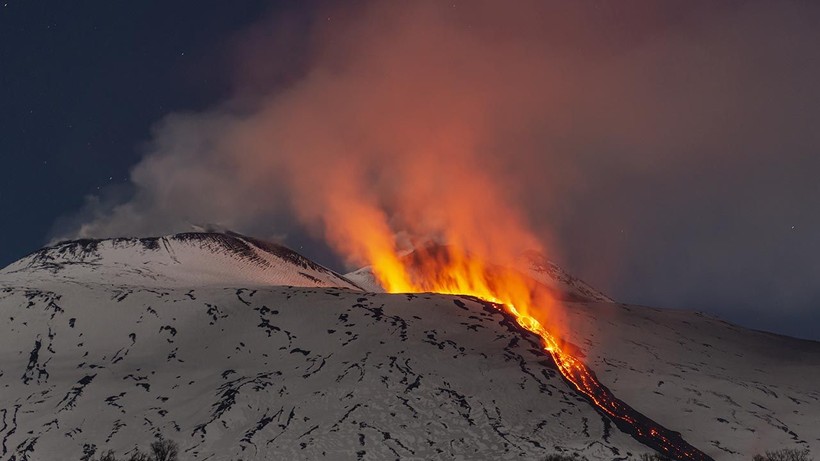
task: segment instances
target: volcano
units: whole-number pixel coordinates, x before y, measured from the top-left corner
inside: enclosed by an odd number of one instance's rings
[[[70,241],[42,249],[0,270],[0,311],[7,325],[0,339],[0,459],[90,459],[108,449],[124,455],[145,446],[159,434],[179,442],[181,459],[538,459],[553,453],[575,454],[591,459],[632,459],[657,449],[572,387],[538,337],[493,303],[467,296],[424,293],[386,294],[367,267],[343,276],[284,247],[233,233],[189,233],[156,238]],[[619,304],[535,253],[530,255],[517,268],[561,299],[565,348],[580,360],[620,403],[710,459],[748,459],[756,452],[788,446],[820,453],[819,412],[820,344],[744,329],[704,314]]]

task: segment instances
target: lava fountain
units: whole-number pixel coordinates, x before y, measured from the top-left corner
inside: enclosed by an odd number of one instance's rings
[[[530,278],[514,269],[489,264],[452,246],[429,246],[417,249],[411,254],[404,257],[394,254],[382,254],[374,260],[373,270],[378,280],[388,292],[399,293],[414,292],[429,292],[445,294],[470,295],[485,301],[513,316],[522,328],[539,336],[545,351],[549,354],[563,377],[573,389],[613,421],[619,429],[631,435],[640,442],[674,459],[703,461],[713,459],[685,441],[680,434],[663,427],[615,397],[583,362],[562,349],[559,337],[546,328],[531,314],[536,305],[551,309],[556,301]]]

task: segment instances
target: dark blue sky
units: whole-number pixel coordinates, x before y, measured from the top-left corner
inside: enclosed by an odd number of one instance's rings
[[[238,223],[234,229],[263,237],[288,234],[287,243],[328,265],[341,268],[340,260],[274,206],[247,206],[247,197],[273,203],[279,191],[266,186],[235,188],[243,179],[210,171],[209,180],[182,189],[190,165],[200,173],[234,158],[222,152],[180,152],[155,141],[211,141],[209,127],[245,118],[224,110],[224,102],[255,96],[276,96],[294,81],[310,90],[315,81],[302,78],[312,66],[333,69],[352,90],[364,88],[361,108],[368,109],[368,81],[359,78],[348,62],[364,62],[383,45],[414,51],[414,41],[439,43],[420,55],[387,56],[385,66],[398,76],[414,75],[400,85],[423,101],[428,88],[457,92],[481,82],[469,66],[493,58],[510,68],[497,80],[495,126],[487,139],[500,144],[506,160],[499,167],[513,171],[526,218],[561,251],[555,257],[565,268],[623,302],[706,311],[746,326],[820,340],[820,309],[820,131],[820,3],[755,0],[739,2],[633,0],[626,2],[532,2],[528,8],[500,8],[501,2],[459,2],[408,13],[400,3],[379,3],[381,11],[366,17],[368,2],[344,3],[345,9],[333,9],[333,2],[197,1],[123,1],[45,2],[0,0],[0,249],[0,267],[10,263],[87,220],[117,232],[166,233],[185,229],[188,210],[195,220]],[[458,64],[419,69],[418,63],[443,49],[441,62]],[[198,203],[221,186],[228,205]],[[111,215],[113,203],[132,206],[126,216]],[[545,81],[530,80],[531,70],[545,74]],[[331,20],[329,10],[342,26],[321,28]],[[402,124],[400,110],[384,116]],[[135,167],[142,172],[138,182],[128,179]],[[379,29],[382,19],[399,27]],[[281,172],[266,171],[273,184]],[[311,91],[298,95],[310,104]],[[500,44],[515,51],[498,53]],[[467,41],[449,43],[455,35]]]
[[[269,9],[278,7],[270,1],[145,1],[33,2],[12,0],[0,3],[0,208],[4,217],[0,250],[0,267],[44,245],[57,218],[81,207],[84,196],[113,183],[126,184],[129,170],[141,157],[141,144],[149,140],[151,126],[164,115],[175,110],[195,110],[207,106],[224,97],[227,90],[225,42]]]

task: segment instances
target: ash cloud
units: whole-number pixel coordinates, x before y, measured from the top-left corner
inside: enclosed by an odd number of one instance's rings
[[[350,198],[386,211],[368,222],[425,230],[454,217],[442,211],[465,206],[474,216],[477,233],[488,220],[511,221],[510,231],[528,227],[555,260],[620,301],[706,310],[750,326],[817,338],[807,326],[820,300],[820,243],[819,129],[820,115],[820,7],[808,2],[630,2],[462,2],[374,2],[343,8],[319,4],[311,18],[265,20],[236,39],[235,97],[205,112],[171,114],[157,124],[142,161],[132,169],[130,193],[88,198],[87,208],[63,221],[58,236],[97,237],[169,233],[206,221],[251,233],[300,233],[303,228],[329,240],[355,264],[358,248],[343,248],[350,229],[334,225],[333,215],[368,212],[350,207]],[[529,231],[509,237],[531,247]]]

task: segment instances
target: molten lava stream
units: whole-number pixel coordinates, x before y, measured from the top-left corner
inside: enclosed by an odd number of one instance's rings
[[[614,396],[609,389],[599,382],[592,371],[581,361],[561,349],[555,339],[535,318],[521,313],[512,305],[493,303],[496,307],[501,306],[514,316],[521,327],[537,335],[542,339],[545,350],[549,352],[562,375],[574,388],[596,407],[610,417],[621,430],[630,434],[639,441],[675,459],[682,460],[713,460],[709,456],[684,441],[679,433],[667,429],[638,412]]]
[[[580,360],[562,350],[558,341],[537,319],[528,314],[530,307],[538,303],[534,295],[539,289],[532,279],[515,270],[484,264],[481,260],[458,251],[454,247],[439,247],[416,248],[411,256],[402,258],[393,253],[379,253],[378,258],[372,258],[374,273],[383,287],[390,293],[423,292],[471,296],[488,302],[495,308],[514,317],[522,328],[541,337],[544,349],[550,355],[564,379],[584,398],[613,421],[620,430],[631,435],[640,442],[668,456],[681,461],[714,461],[709,456],[687,443],[679,433],[667,429],[635,410],[614,396],[608,388],[598,381],[594,373]],[[555,302],[550,297],[543,302]]]

